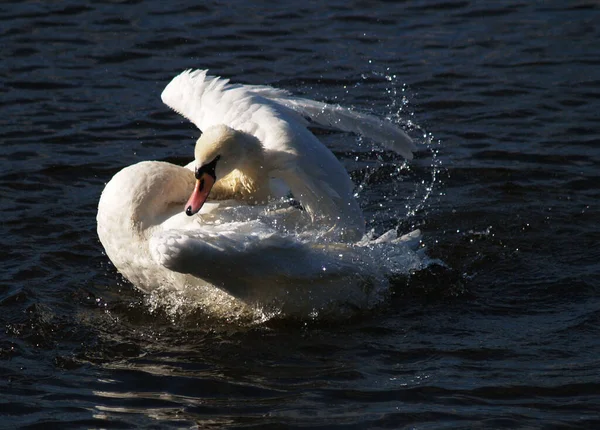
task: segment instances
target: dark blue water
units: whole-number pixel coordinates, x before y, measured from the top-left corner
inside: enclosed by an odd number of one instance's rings
[[[596,1],[479,2],[441,0],[394,2],[164,2],[160,1],[48,2],[4,2],[0,7],[0,225],[0,427],[5,428],[517,428],[597,428],[600,424],[600,205],[600,8]],[[237,82],[278,86],[310,98],[338,103],[416,126],[421,149],[408,169],[396,173],[393,155],[361,146],[353,136],[342,133],[319,135],[347,165],[355,182],[366,185],[359,198],[372,228],[380,232],[398,225],[400,231],[421,228],[429,256],[440,262],[396,280],[386,304],[343,321],[275,319],[251,325],[212,321],[199,311],[185,311],[149,300],[118,275],[103,252],[95,232],[96,206],[103,185],[120,169],[138,161],[152,159],[183,162],[190,158],[197,130],[161,104],[159,94],[172,77],[186,68],[205,68]]]

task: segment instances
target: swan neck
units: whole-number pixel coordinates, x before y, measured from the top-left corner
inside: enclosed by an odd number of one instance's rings
[[[99,216],[107,220],[112,219],[112,225],[121,226],[125,233],[130,227],[139,234],[146,230],[159,225],[163,221],[177,212],[184,210],[185,203],[194,186],[194,176],[192,172],[185,168],[162,162],[141,162],[122,170],[106,185],[101,197],[99,207]]]

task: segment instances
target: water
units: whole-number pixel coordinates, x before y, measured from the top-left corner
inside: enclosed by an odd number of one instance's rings
[[[599,259],[598,239],[600,55],[597,50],[599,9],[596,2],[389,2],[263,3],[234,1],[227,3],[93,2],[5,2],[0,8],[1,149],[0,322],[1,428],[284,428],[595,428],[600,424]],[[183,162],[190,156],[197,131],[162,105],[158,94],[179,70],[201,67],[243,83],[272,85],[416,125],[422,148],[415,161],[396,171],[398,159],[346,134],[320,134],[350,170],[371,228],[422,229],[429,256],[441,263],[396,280],[386,304],[339,322],[316,318],[303,321],[273,319],[250,325],[216,322],[205,315],[143,296],[118,276],[103,253],[95,232],[96,204],[105,182],[122,167],[147,158]]]

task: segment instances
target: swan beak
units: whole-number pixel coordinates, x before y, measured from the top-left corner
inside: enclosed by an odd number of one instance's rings
[[[204,173],[200,178],[196,180],[195,187],[191,195],[186,204],[185,213],[189,216],[196,214],[202,207],[206,200],[215,182],[215,178],[211,174]]]

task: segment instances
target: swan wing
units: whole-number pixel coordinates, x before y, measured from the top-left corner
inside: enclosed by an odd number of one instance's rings
[[[221,227],[191,230],[169,230],[154,235],[149,242],[151,255],[157,263],[172,271],[194,276],[221,288],[237,297],[246,298],[269,294],[268,289],[277,286],[292,290],[296,286],[310,286],[316,283],[326,283],[334,279],[341,279],[366,270],[363,266],[356,264],[357,257],[349,246],[341,244],[325,246],[314,246],[301,242],[295,237],[265,230],[264,225],[255,222],[234,223]],[[341,251],[331,252],[331,246],[338,246]],[[350,258],[350,251],[354,257]],[[345,258],[338,257],[345,254]]]
[[[358,134],[377,142],[387,149],[395,152],[410,160],[417,149],[411,138],[400,128],[391,122],[382,120],[374,116],[358,112],[338,105],[334,105],[308,99],[293,97],[282,97],[272,99],[277,103],[290,109],[299,114],[311,123],[315,123],[320,126]]]
[[[241,100],[256,96],[270,101],[278,107],[279,113],[301,122],[305,125],[312,123],[324,127],[360,134],[409,159],[413,157],[412,153],[417,149],[411,138],[399,127],[391,122],[382,120],[374,116],[356,111],[340,106],[294,96],[288,91],[262,85],[230,84],[228,79],[207,75],[207,70],[187,70],[174,78],[167,86],[161,95],[163,102],[177,112],[191,121],[202,130],[209,126],[221,123],[234,127],[226,121],[239,123],[248,119],[246,103],[238,104]],[[225,109],[215,109],[216,105],[222,104],[226,102]]]
[[[395,152],[410,160],[417,149],[412,139],[402,129],[392,122],[382,120],[375,116],[363,113],[335,104],[331,104],[294,96],[288,91],[260,85],[244,85],[246,89],[271,100],[278,104],[291,110],[306,120],[308,125],[316,125],[326,128],[359,134],[380,144],[385,148]]]
[[[150,242],[151,253],[157,262],[171,270],[214,281],[227,279],[228,274],[233,280],[248,276],[263,276],[268,273],[277,272],[291,274],[307,273],[300,270],[288,260],[288,256],[297,256],[306,251],[301,243],[291,237],[270,233],[252,232],[254,221],[245,223],[233,223],[223,228],[186,230],[171,230],[162,232],[153,236]]]

